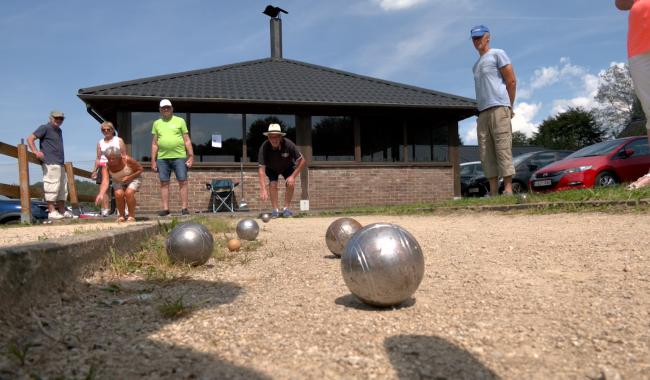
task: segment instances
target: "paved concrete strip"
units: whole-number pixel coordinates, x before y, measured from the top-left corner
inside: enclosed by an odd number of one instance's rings
[[[160,232],[160,225],[155,222],[131,226],[123,229],[107,230],[86,235],[75,235],[52,240],[0,248],[0,309],[19,306],[28,306],[40,298],[48,295],[54,290],[64,290],[67,284],[77,281],[80,276],[96,269],[111,253],[122,254],[134,252],[141,249],[143,243]]]

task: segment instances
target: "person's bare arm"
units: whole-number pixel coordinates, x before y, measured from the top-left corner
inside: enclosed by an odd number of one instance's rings
[[[31,134],[27,139],[28,146],[33,153],[40,159],[43,159],[44,155],[45,154],[37,150],[35,144],[35,140],[38,138],[33,134]]]
[[[191,167],[193,163],[194,156],[192,144],[191,140],[188,134],[183,134],[184,146],[185,144],[186,151],[188,155],[188,160],[187,158],[186,165],[189,167]]]
[[[516,76],[513,69],[512,64],[509,64],[499,69],[502,76],[503,76],[510,102],[512,116],[514,116],[514,104],[516,96]]]
[[[294,184],[295,182],[296,177],[298,176],[305,165],[305,160],[303,156],[301,155],[297,161],[297,165],[292,174],[287,179],[287,184]]]
[[[153,135],[152,139],[151,148],[151,168],[153,171],[157,171],[157,163],[156,163],[158,148],[157,139],[156,135]]]
[[[92,172],[91,177],[93,179],[95,179],[97,176],[97,168],[99,168],[101,155],[101,149],[99,144],[98,142],[96,149],[96,158]]]
[[[266,179],[265,166],[259,166],[258,171],[259,182],[260,188],[260,196],[261,200],[265,201],[268,200],[268,192],[266,186]]]
[[[621,10],[626,11],[631,9],[634,4],[634,0],[615,0],[615,4],[618,9]]]
[[[121,152],[121,156],[125,159],[128,155],[126,149],[125,143],[124,143],[123,139],[118,137],[119,147]]]

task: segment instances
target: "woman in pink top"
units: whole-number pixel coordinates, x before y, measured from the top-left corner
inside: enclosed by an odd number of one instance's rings
[[[139,178],[145,169],[133,158],[127,156],[123,156],[119,148],[109,147],[105,153],[107,160],[107,165],[102,167],[102,182],[95,203],[99,204],[105,196],[108,190],[110,177],[113,181],[113,188],[119,214],[117,221],[119,223],[127,221],[130,222],[135,222],[135,212],[136,204],[135,193],[138,191],[140,184]],[[128,207],[128,219],[125,219],[125,207]]]
[[[646,117],[646,127],[650,143],[650,0],[615,0],[616,7],[621,10],[629,10],[628,28],[628,51],[629,67],[636,94],[639,99]],[[630,185],[629,188],[634,189],[650,185],[650,172]]]

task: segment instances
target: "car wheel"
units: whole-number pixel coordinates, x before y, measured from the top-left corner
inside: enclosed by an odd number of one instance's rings
[[[597,175],[595,179],[594,187],[607,187],[615,185],[618,183],[618,179],[615,176],[615,175],[609,172],[602,172]]]
[[[515,181],[513,181],[512,184],[512,188],[513,194],[517,194],[524,193],[527,191],[526,185],[525,185],[522,183]]]

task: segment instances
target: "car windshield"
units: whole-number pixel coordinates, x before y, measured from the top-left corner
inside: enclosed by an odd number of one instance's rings
[[[568,159],[583,157],[599,156],[608,154],[613,149],[620,145],[622,141],[620,140],[611,140],[591,145],[586,147],[582,149],[577,151],[566,157]]]
[[[513,158],[513,162],[514,166],[518,166],[520,164],[524,161],[531,157],[534,154],[538,152],[529,152],[531,153],[527,153],[519,155]]]
[[[460,171],[460,175],[470,175],[473,173],[475,164],[470,164],[468,165],[461,165]]]

